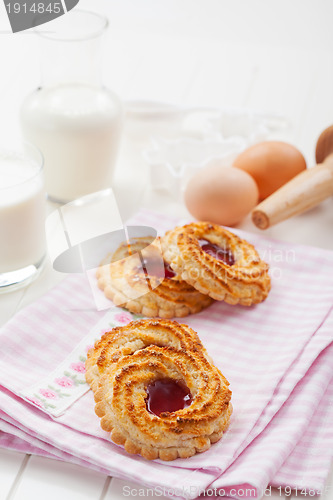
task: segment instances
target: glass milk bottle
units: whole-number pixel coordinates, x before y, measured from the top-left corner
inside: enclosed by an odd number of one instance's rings
[[[37,30],[40,38],[42,54],[42,79],[41,86],[26,98],[21,109],[21,122],[25,137],[40,149],[44,157],[46,190],[50,199],[59,202],[67,202],[87,194],[104,189],[110,186],[119,148],[122,125],[122,107],[120,101],[112,92],[101,85],[99,67],[99,57],[101,36],[108,27],[107,19],[96,13],[74,10],[47,24],[48,31]]]

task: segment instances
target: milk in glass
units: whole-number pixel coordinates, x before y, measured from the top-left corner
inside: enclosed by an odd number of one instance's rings
[[[119,146],[121,126],[120,117],[120,105],[109,91],[98,89],[92,86],[75,84],[69,84],[38,90],[26,99],[21,110],[21,119],[25,137],[42,151],[45,159],[45,175],[46,191],[52,199],[65,202],[105,188],[111,184]]]
[[[19,270],[32,265],[38,267],[45,253],[45,194],[40,165],[35,164],[22,157],[13,153],[6,153],[0,152],[0,285],[1,283],[1,274]]]

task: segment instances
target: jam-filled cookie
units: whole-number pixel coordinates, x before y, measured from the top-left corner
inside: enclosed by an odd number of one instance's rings
[[[107,298],[113,301],[115,305],[122,306],[135,313],[150,317],[159,317],[166,318],[181,317],[198,312],[212,303],[212,299],[208,296],[201,293],[181,278],[163,259],[159,237],[153,242],[148,238],[136,238],[130,245],[123,243],[113,254],[108,256],[101,264],[97,272],[98,284]]]
[[[268,274],[268,265],[262,260],[253,246],[246,241],[220,226],[206,222],[198,222],[179,227],[166,233],[162,240],[162,246],[165,260],[170,266],[181,278],[194,287],[200,292],[209,296],[216,300],[223,300],[230,304],[239,304],[248,306],[264,301],[270,291],[270,278]]]
[[[228,387],[229,383],[211,361],[197,335],[190,327],[168,320],[149,319],[133,322],[123,327],[118,327],[103,336],[88,353],[86,378],[93,388],[96,403],[95,412],[101,419],[101,427],[110,433],[111,439],[117,444],[123,445],[128,453],[139,454],[148,459],[174,460],[179,457],[186,458],[210,448],[211,444],[219,440],[228,426],[232,411],[231,392]]]

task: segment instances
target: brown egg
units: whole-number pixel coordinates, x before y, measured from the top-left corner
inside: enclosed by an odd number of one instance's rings
[[[262,200],[269,196],[280,187],[306,168],[306,163],[304,158],[300,151],[290,144],[278,141],[266,141],[254,145],[245,150],[235,159],[233,166],[237,167],[249,173],[255,180],[259,189],[259,199]]]
[[[185,194],[185,203],[190,213],[199,220],[208,221],[222,225],[232,226],[239,222],[257,205],[258,199],[258,189],[256,184],[252,177],[242,170],[231,167],[220,166],[219,162],[215,162],[210,165],[202,169],[195,175],[191,179],[186,187]]]

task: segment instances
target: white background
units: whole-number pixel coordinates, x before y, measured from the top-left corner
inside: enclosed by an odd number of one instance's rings
[[[283,137],[301,149],[309,165],[313,165],[316,140],[323,129],[333,123],[333,0],[83,0],[78,6],[105,13],[109,18],[110,28],[106,37],[103,64],[103,81],[123,99],[145,99],[165,101],[187,106],[209,106],[245,108],[283,115],[291,122]],[[86,500],[121,499],[123,482],[71,465],[0,450],[0,499],[20,500],[41,499]],[[1,63],[0,94],[0,145],[14,140],[18,133],[18,113],[23,97],[38,86],[40,73],[37,43],[33,34],[27,33],[11,34],[4,7],[0,3],[0,59]],[[181,216],[186,215],[185,207],[171,196],[152,193],[145,171],[139,164],[125,164],[120,158],[115,185],[123,218],[127,218],[143,206]],[[328,199],[316,209],[270,229],[266,234],[291,242],[309,244],[333,249],[333,199]],[[0,297],[0,322],[4,323],[18,310],[38,297],[62,278],[47,265],[38,280],[26,289]],[[248,218],[241,226],[251,231],[256,231]],[[333,500],[333,493],[330,485],[323,498]]]

